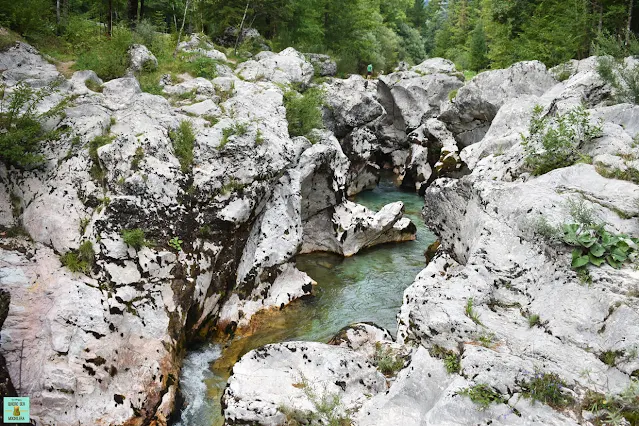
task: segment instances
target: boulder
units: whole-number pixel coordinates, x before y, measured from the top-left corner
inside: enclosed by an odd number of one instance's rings
[[[205,35],[196,33],[192,35],[188,41],[181,42],[178,46],[178,50],[188,53],[192,53],[209,58],[214,60],[226,62],[227,58],[225,54],[215,49],[214,45],[211,43]]]
[[[251,81],[261,81],[263,80],[283,84],[289,84],[298,83],[304,85],[309,84],[314,74],[313,65],[307,61],[304,55],[290,47],[277,54],[270,52],[262,52],[254,57],[255,59],[244,62],[238,65],[236,69],[236,75],[244,80]]]
[[[539,96],[554,86],[557,82],[553,76],[540,61],[536,61],[517,63],[506,69],[483,72],[479,74],[463,87],[459,89],[455,97],[443,105],[439,117],[453,134],[462,148],[477,142],[481,140],[488,130],[492,121],[503,104],[512,99],[526,95],[532,95]]]
[[[321,77],[334,77],[337,73],[337,63],[329,55],[310,53],[305,54],[305,55],[314,67],[316,76]]]
[[[345,348],[312,342],[290,342],[265,346],[247,353],[235,365],[223,397],[224,415],[226,423],[270,425],[283,424],[288,420],[306,418],[313,413],[321,417],[348,418],[348,413],[358,408],[366,401],[367,397],[386,390],[386,379],[365,357]]]
[[[325,210],[311,218],[304,224],[303,239],[301,253],[308,253],[316,251],[325,251],[337,253],[347,257],[356,254],[360,249],[389,242],[396,242],[414,240],[417,227],[408,219],[403,217],[403,202],[398,202],[386,205],[377,214],[365,207],[349,201],[345,201],[333,209]]]
[[[134,73],[143,71],[147,72],[157,69],[158,63],[157,58],[150,52],[146,46],[138,44],[134,44],[128,49],[129,61],[129,70]]]
[[[453,64],[447,60],[439,59],[431,59],[408,71],[396,72],[379,78],[377,97],[391,119],[389,124],[402,132],[409,132],[419,127],[426,119],[439,116],[441,105],[448,99],[449,93],[463,86],[463,78],[456,72]]]

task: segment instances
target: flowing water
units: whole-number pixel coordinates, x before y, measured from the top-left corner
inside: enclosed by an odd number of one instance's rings
[[[417,226],[417,237],[415,241],[396,244],[388,244],[364,250],[350,258],[329,254],[317,253],[298,256],[296,260],[297,267],[319,283],[314,289],[314,297],[294,302],[281,311],[258,314],[253,322],[253,332],[247,337],[238,336],[229,342],[210,345],[187,355],[181,374],[180,383],[183,395],[190,406],[183,410],[179,426],[222,426],[220,399],[233,365],[243,355],[251,350],[270,343],[294,340],[326,342],[345,326],[358,322],[372,322],[395,333],[397,328],[396,317],[402,304],[403,292],[425,266],[424,250],[436,239],[421,220],[422,198],[414,193],[400,191],[390,179],[383,179],[375,190],[360,193],[353,200],[377,211],[386,204],[397,201],[404,201],[406,214]]]

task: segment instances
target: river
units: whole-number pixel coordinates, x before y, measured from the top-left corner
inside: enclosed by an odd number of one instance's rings
[[[425,266],[424,250],[436,239],[421,220],[422,198],[415,193],[402,191],[396,187],[390,177],[385,177],[375,190],[358,194],[352,200],[377,211],[386,204],[397,201],[404,201],[406,214],[417,226],[417,239],[413,241],[396,244],[388,244],[364,250],[349,259],[330,254],[318,253],[297,256],[296,261],[297,267],[318,282],[312,297],[294,302],[281,311],[257,315],[254,320],[252,334],[246,337],[238,336],[229,342],[213,342],[206,346],[190,352],[185,359],[180,378],[181,392],[189,406],[181,412],[181,419],[175,426],[219,426],[223,424],[221,413],[220,399],[233,365],[245,353],[266,344],[294,340],[326,342],[345,326],[358,322],[372,322],[396,334],[396,316],[402,304],[403,292]]]

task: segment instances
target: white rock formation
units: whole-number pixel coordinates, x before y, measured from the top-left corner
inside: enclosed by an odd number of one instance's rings
[[[283,84],[289,84],[294,83],[309,84],[314,74],[314,69],[312,64],[305,59],[304,55],[289,47],[279,53],[267,52],[262,52],[255,56],[254,59],[241,63],[236,70],[236,74],[244,80],[251,81],[268,81]]]

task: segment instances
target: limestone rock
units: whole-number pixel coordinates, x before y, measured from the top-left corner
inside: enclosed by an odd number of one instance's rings
[[[223,397],[224,415],[227,423],[273,425],[285,423],[286,417],[283,408],[290,416],[299,413],[318,413],[318,405],[322,399],[329,400],[338,397],[340,402],[333,410],[332,415],[346,417],[348,411],[358,408],[366,399],[366,395],[374,395],[387,389],[384,376],[362,356],[345,348],[310,342],[291,342],[271,345],[249,352],[236,364]]]
[[[158,65],[157,58],[150,52],[146,46],[138,44],[133,44],[129,49],[128,53],[129,57],[129,70],[133,72],[148,71],[152,71],[156,69]]]
[[[310,82],[314,74],[313,65],[307,61],[304,55],[290,47],[277,54],[270,52],[262,52],[255,57],[255,60],[250,60],[242,63],[237,67],[236,73],[240,78],[250,81],[259,81],[263,80],[283,84],[299,83],[305,85]]]
[[[507,69],[483,72],[479,74],[463,87],[459,89],[454,99],[443,106],[439,119],[447,124],[448,129],[454,134],[458,142],[464,147],[480,141],[488,130],[493,119],[503,104],[509,100],[525,95],[531,95],[540,96],[558,82],[540,61],[516,63]]]
[[[329,55],[310,53],[305,54],[305,55],[314,67],[316,75],[320,77],[331,77],[336,75],[337,71],[337,65],[335,61]]]
[[[210,43],[204,35],[195,33],[188,41],[181,42],[178,46],[178,50],[189,53],[195,53],[212,59],[226,62],[227,58],[225,54],[215,49],[212,43]]]

